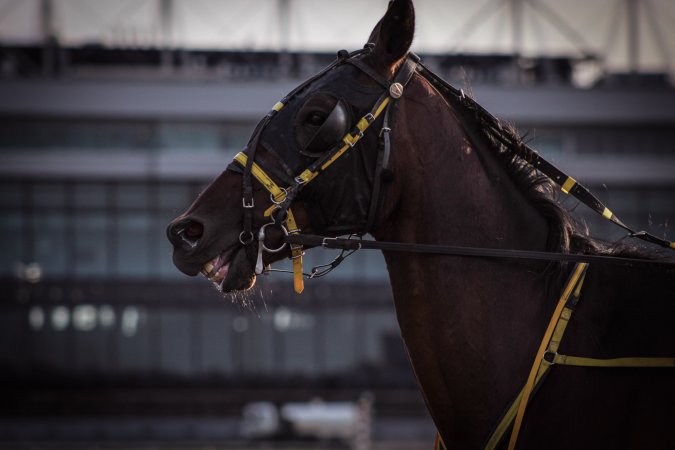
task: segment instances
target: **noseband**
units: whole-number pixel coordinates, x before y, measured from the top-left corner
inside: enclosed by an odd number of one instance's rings
[[[242,190],[242,204],[244,211],[243,229],[238,237],[242,245],[247,246],[255,241],[253,226],[253,211],[255,206],[253,195],[252,178],[256,178],[270,194],[271,206],[264,211],[263,216],[271,220],[257,231],[258,249],[255,271],[257,275],[264,272],[264,265],[262,259],[264,252],[277,253],[283,250],[287,244],[285,242],[278,248],[270,249],[265,244],[265,230],[271,226],[276,226],[287,236],[297,234],[301,232],[291,208],[291,204],[303,188],[347,152],[355,147],[373,123],[384,113],[380,136],[382,144],[377,159],[370,204],[365,227],[359,234],[366,234],[373,226],[379,202],[382,173],[388,164],[390,149],[389,111],[392,104],[401,97],[419,62],[419,58],[411,52],[390,80],[385,80],[364,62],[362,57],[372,52],[374,44],[367,44],[363,49],[350,53],[344,50],[340,51],[336,60],[323,70],[297,87],[289,94],[276,104],[257,126],[245,150],[237,154],[228,169],[243,173]],[[349,64],[357,68],[381,86],[383,91],[368,113],[359,119],[349,132],[344,135],[341,140],[301,172],[293,177],[285,188],[279,186],[267,172],[272,172],[271,168],[266,168],[261,161],[255,162],[255,155],[262,133],[278,112],[282,110],[299,92],[330,71],[343,64]],[[304,288],[302,260],[303,248],[302,244],[290,244],[291,258],[293,262],[294,288],[297,293],[301,293]]]

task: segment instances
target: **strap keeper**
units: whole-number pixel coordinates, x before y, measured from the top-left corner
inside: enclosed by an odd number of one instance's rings
[[[294,179],[295,183],[299,186],[300,186],[306,183],[307,181],[300,176],[296,176]]]

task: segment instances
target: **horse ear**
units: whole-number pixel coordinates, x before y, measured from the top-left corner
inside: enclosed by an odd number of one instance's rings
[[[396,65],[408,52],[412,43],[415,27],[415,15],[412,0],[394,0],[389,2],[388,10],[375,27],[370,35],[369,42],[375,44],[375,48],[372,57],[373,64],[377,70],[388,75],[392,73]]]

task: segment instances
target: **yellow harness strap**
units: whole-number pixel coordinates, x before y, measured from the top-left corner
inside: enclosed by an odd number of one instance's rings
[[[444,443],[440,435],[441,434],[437,432],[434,444],[434,450],[447,450],[447,448]]]
[[[282,202],[286,197],[286,191],[280,188],[265,172],[260,166],[253,162],[251,172],[254,176],[271,194],[275,202]],[[302,245],[296,244],[290,244],[294,279],[294,291],[299,294],[303,292],[304,288],[303,269],[302,263],[303,251]],[[296,234],[300,231],[290,207],[287,211],[286,223],[289,234]],[[247,154],[240,152],[233,158],[240,164],[245,167],[247,162]],[[274,204],[264,212],[264,217],[270,217],[273,211],[278,207]]]
[[[549,347],[549,343],[555,346],[556,350],[571,315],[571,309],[564,307],[573,291],[580,294],[580,289],[589,263],[577,263],[570,278],[561,295],[543,338],[541,342],[527,380],[522,392],[522,396],[520,400],[511,435],[508,448],[510,450],[514,450],[523,419],[526,408],[537,378],[540,378],[547,369],[542,368],[549,365],[543,357]],[[569,310],[562,321],[560,320],[564,309]],[[539,376],[539,372],[543,373]]]
[[[514,450],[528,401],[534,389],[553,365],[562,365],[592,367],[675,367],[675,358],[660,357],[656,358],[634,357],[603,359],[563,355],[557,353],[565,331],[573,312],[571,307],[566,306],[571,295],[578,301],[588,265],[587,263],[579,263],[575,268],[559,299],[556,309],[550,321],[541,343],[529,375],[527,382],[498,424],[487,443],[485,449],[494,450],[498,445],[513,422],[513,428],[509,444],[509,450]]]
[[[675,358],[664,357],[660,358],[655,357],[651,358],[645,357],[631,357],[604,359],[571,356],[559,354],[555,354],[553,360],[554,364],[574,366],[595,367],[675,367]]]

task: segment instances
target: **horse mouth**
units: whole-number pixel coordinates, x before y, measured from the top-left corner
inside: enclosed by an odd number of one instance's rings
[[[205,277],[215,285],[218,290],[224,293],[246,290],[250,289],[255,283],[255,273],[251,269],[249,260],[243,247],[233,247],[225,250],[202,266],[201,272]]]

